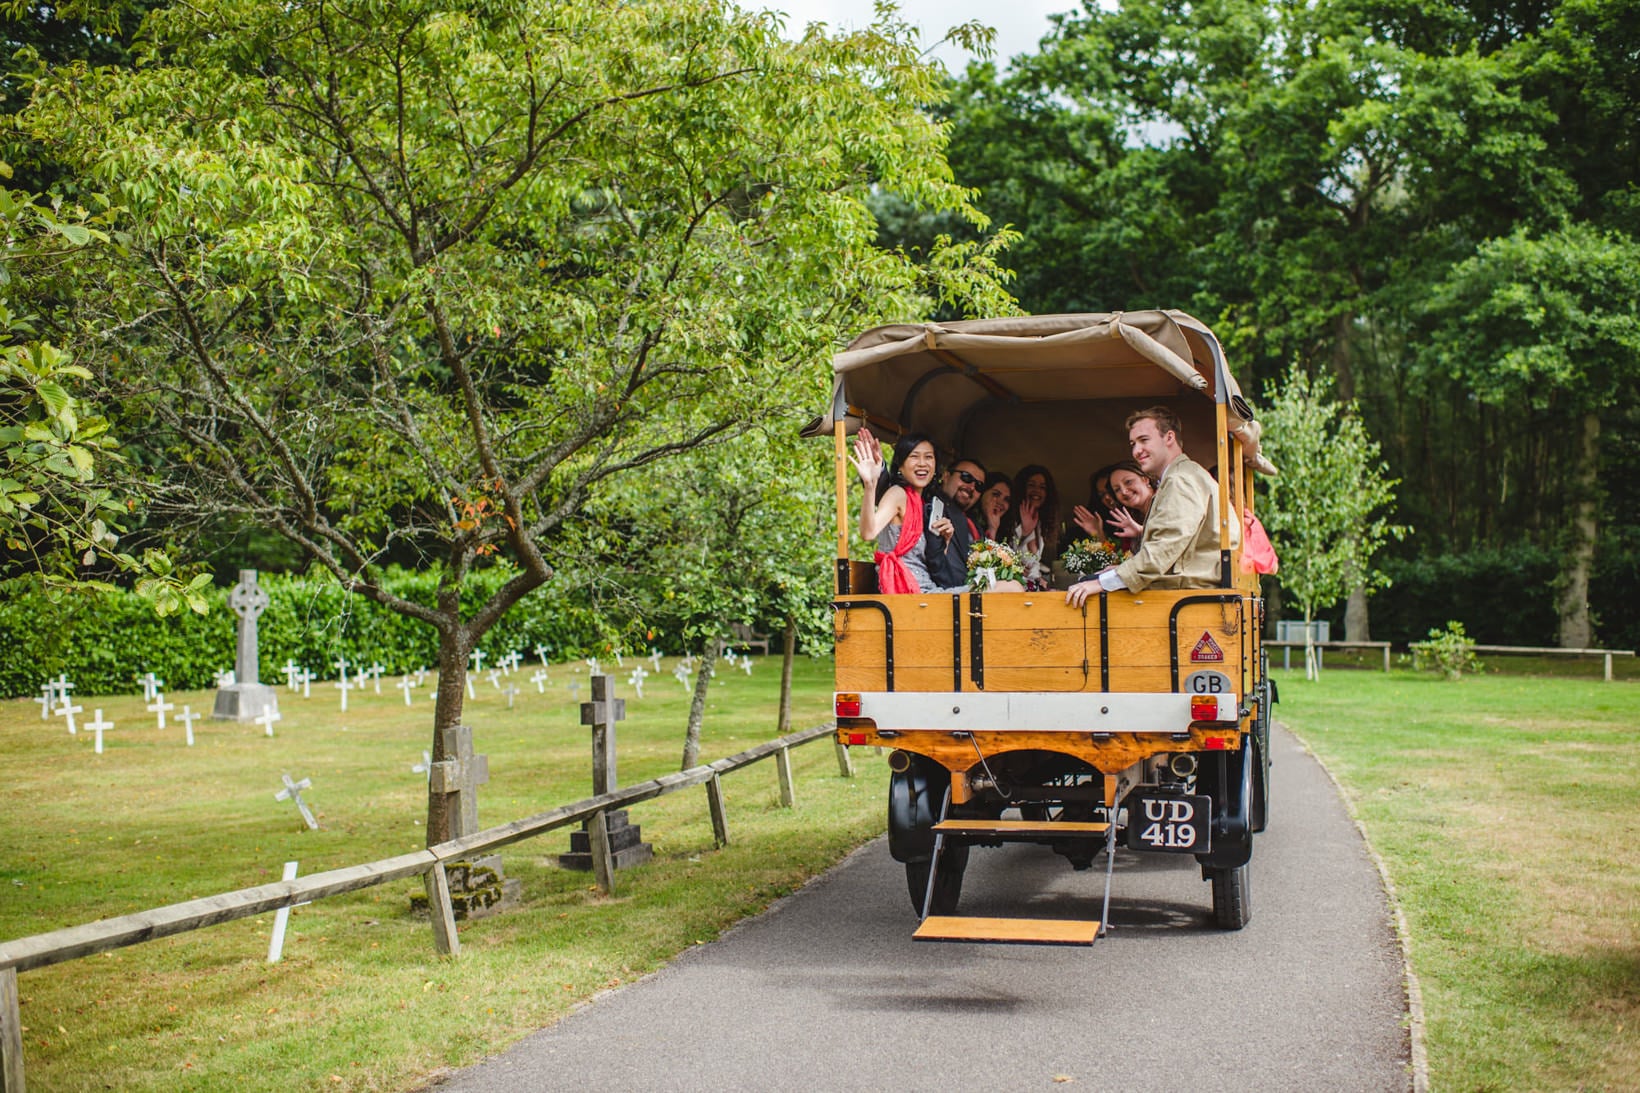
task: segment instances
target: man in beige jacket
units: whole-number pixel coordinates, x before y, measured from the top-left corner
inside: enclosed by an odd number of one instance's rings
[[[1065,601],[1079,607],[1096,591],[1216,587],[1220,580],[1218,488],[1211,476],[1184,453],[1180,444],[1181,427],[1177,416],[1165,407],[1157,406],[1131,414],[1127,422],[1133,459],[1158,485],[1137,551],[1129,559],[1071,586]]]

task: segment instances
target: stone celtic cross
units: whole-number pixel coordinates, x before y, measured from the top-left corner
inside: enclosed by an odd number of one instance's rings
[[[239,570],[240,581],[230,592],[228,603],[239,619],[235,667],[236,682],[251,684],[259,683],[257,620],[269,605],[269,595],[257,582],[257,570]]]

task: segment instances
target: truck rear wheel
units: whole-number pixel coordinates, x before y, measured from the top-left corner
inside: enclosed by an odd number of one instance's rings
[[[960,895],[970,847],[966,845],[947,845],[943,850],[932,896],[931,904],[926,913],[931,915],[949,915],[955,911]],[[908,889],[913,909],[921,915],[925,898],[928,894],[928,883],[931,861],[925,860],[918,862],[909,862],[905,865]]]
[[[1251,919],[1249,866],[1244,864],[1233,868],[1214,868],[1207,870],[1212,887],[1213,913],[1215,924],[1223,930],[1241,930]]]

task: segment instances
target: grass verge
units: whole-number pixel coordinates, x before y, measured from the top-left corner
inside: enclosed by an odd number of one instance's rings
[[[1298,671],[1278,674],[1282,700],[1276,712],[1333,770],[1390,871],[1412,934],[1412,962],[1424,989],[1432,1086],[1441,1090],[1633,1090],[1640,1083],[1640,878],[1631,863],[1640,840],[1640,736],[1640,689],[1628,684],[1488,676],[1450,683],[1406,672],[1337,672],[1307,684]],[[1284,822],[1275,801],[1272,823]]]
[[[797,807],[781,810],[772,762],[725,778],[731,846],[715,851],[702,788],[643,803],[631,811],[655,849],[656,862],[618,875],[615,897],[600,897],[587,874],[557,869],[556,854],[568,849],[568,829],[504,850],[505,870],[524,884],[518,908],[461,926],[462,954],[456,961],[434,955],[429,925],[408,910],[419,880],[389,884],[295,909],[280,964],[265,962],[273,915],[246,919],[20,975],[26,1075],[32,1092],[97,1088],[190,1090],[405,1089],[448,1067],[463,1066],[551,1021],[599,991],[640,977],[802,884],[882,828],[885,766],[857,750],[858,777],[841,779],[831,747],[822,740],[793,752]],[[116,723],[101,755],[25,699],[0,704],[0,758],[10,782],[0,828],[0,938],[12,938],[278,879],[284,860],[298,860],[303,874],[378,859],[424,846],[425,782],[412,770],[431,736],[431,706],[422,690],[413,709],[384,681],[383,696],[353,694],[346,714],[328,687],[306,700],[281,690],[282,720],[272,740],[258,727],[199,722],[193,749],[175,724],[162,732],[134,695],[80,700]],[[567,684],[587,675],[557,666],[543,695],[521,674],[515,709],[483,679],[466,710],[480,753],[490,755],[491,782],[480,791],[480,822],[503,823],[590,794],[590,742]],[[688,697],[663,666],[639,701],[623,683],[629,718],[618,726],[620,780],[629,785],[678,768]],[[703,761],[734,753],[775,735],[778,658],[758,658],[752,675],[720,667],[703,734]],[[792,727],[808,727],[830,717],[831,661],[798,660]],[[323,826],[309,832],[290,803],[273,800],[283,772],[314,781],[306,796]],[[167,696],[196,710],[210,709],[209,693]]]

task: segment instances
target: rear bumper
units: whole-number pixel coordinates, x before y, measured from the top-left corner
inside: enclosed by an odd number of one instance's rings
[[[950,692],[897,692],[858,692],[860,705],[858,717],[840,718],[838,724],[892,731],[927,730],[996,733],[1043,732],[1174,734],[1189,732],[1194,727],[1235,729],[1240,719],[1238,696],[1231,694],[1216,695],[1216,717],[1192,717],[1192,695],[1176,693]]]

